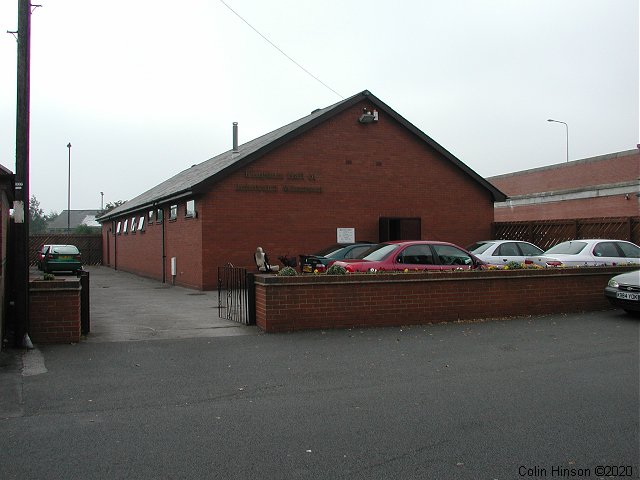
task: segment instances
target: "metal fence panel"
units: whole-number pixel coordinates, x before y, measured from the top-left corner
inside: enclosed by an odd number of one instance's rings
[[[255,324],[255,290],[253,274],[248,273],[247,269],[235,267],[229,264],[223,267],[218,267],[218,314],[219,318],[223,318],[247,325],[251,325]]]

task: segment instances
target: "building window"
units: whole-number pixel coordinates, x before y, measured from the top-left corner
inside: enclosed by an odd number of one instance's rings
[[[156,223],[162,223],[163,221],[164,213],[163,215],[163,210],[162,208],[158,208],[156,211]]]
[[[171,205],[170,210],[170,215],[169,220],[175,220],[177,217],[177,212],[178,208],[177,205],[173,204],[175,205]]]
[[[138,228],[137,226],[138,231],[142,232],[144,231],[144,227],[145,219],[144,215],[141,215],[139,218]]]
[[[117,222],[116,235],[122,234],[121,233],[121,221],[119,221]]]
[[[186,206],[185,215],[187,217],[196,217],[195,202],[194,200],[190,200],[186,202]]]
[[[128,234],[128,219],[124,221],[123,229],[123,233],[126,234]]]
[[[153,221],[153,218],[154,212],[155,211],[151,210],[148,213],[148,222],[150,225]]]
[[[131,233],[135,233],[136,231],[136,217],[133,217],[131,220]]]

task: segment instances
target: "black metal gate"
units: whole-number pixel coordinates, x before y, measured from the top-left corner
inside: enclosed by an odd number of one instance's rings
[[[223,267],[218,267],[218,312],[219,318],[223,318],[247,325],[255,325],[255,297],[254,274],[250,273],[244,268],[233,267],[230,263]]]
[[[86,335],[90,333],[90,295],[89,272],[84,270],[81,270],[77,272],[81,288],[81,334]]]

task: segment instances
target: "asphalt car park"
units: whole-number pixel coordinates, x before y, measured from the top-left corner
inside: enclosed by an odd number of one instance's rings
[[[244,335],[260,334],[258,327],[242,325],[218,316],[218,291],[203,292],[182,287],[169,285],[150,279],[100,266],[85,266],[85,270],[89,272],[90,294],[90,331],[85,340],[89,342],[108,342]]]
[[[6,440],[0,452],[0,479],[52,478],[135,479],[181,478],[358,479],[397,479],[638,478],[638,370],[640,322],[616,309],[602,312],[404,327],[302,332],[292,334],[190,338],[159,341],[92,343],[44,346],[24,356],[25,373],[2,386],[0,437]],[[151,292],[137,286],[139,300]],[[603,475],[616,467],[617,476]],[[559,475],[572,470],[582,475]],[[40,368],[32,367],[39,357]]]
[[[598,467],[618,466],[628,479],[637,477],[639,329],[640,321],[621,310],[402,327],[300,332],[280,335],[260,335],[256,327],[239,326],[217,318],[217,292],[198,292],[102,267],[91,267],[92,333],[78,345],[46,345],[24,355],[21,377],[5,379],[0,411],[0,436],[9,440],[0,453],[0,478],[205,478],[215,471],[216,478],[314,478],[359,479],[384,478],[543,478],[533,473],[572,470],[590,473],[579,478],[608,478],[594,473]]]

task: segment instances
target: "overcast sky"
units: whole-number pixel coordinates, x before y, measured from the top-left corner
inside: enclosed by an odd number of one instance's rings
[[[639,0],[269,0],[168,0],[142,1],[31,0],[44,5],[33,12],[31,55],[31,142],[30,187],[47,213],[67,209],[68,142],[71,143],[71,209],[99,209],[102,191],[105,203],[130,199],[195,163],[200,163],[231,148],[233,121],[239,122],[240,144],[368,88],[371,92],[484,177],[566,161],[565,125],[546,122],[549,117],[569,124],[569,155],[572,160],[636,148],[639,138]],[[16,41],[12,35],[3,33],[0,50],[0,163],[15,172]],[[17,0],[0,0],[0,32],[17,30]],[[231,11],[229,7],[319,80],[322,84],[282,54]]]

